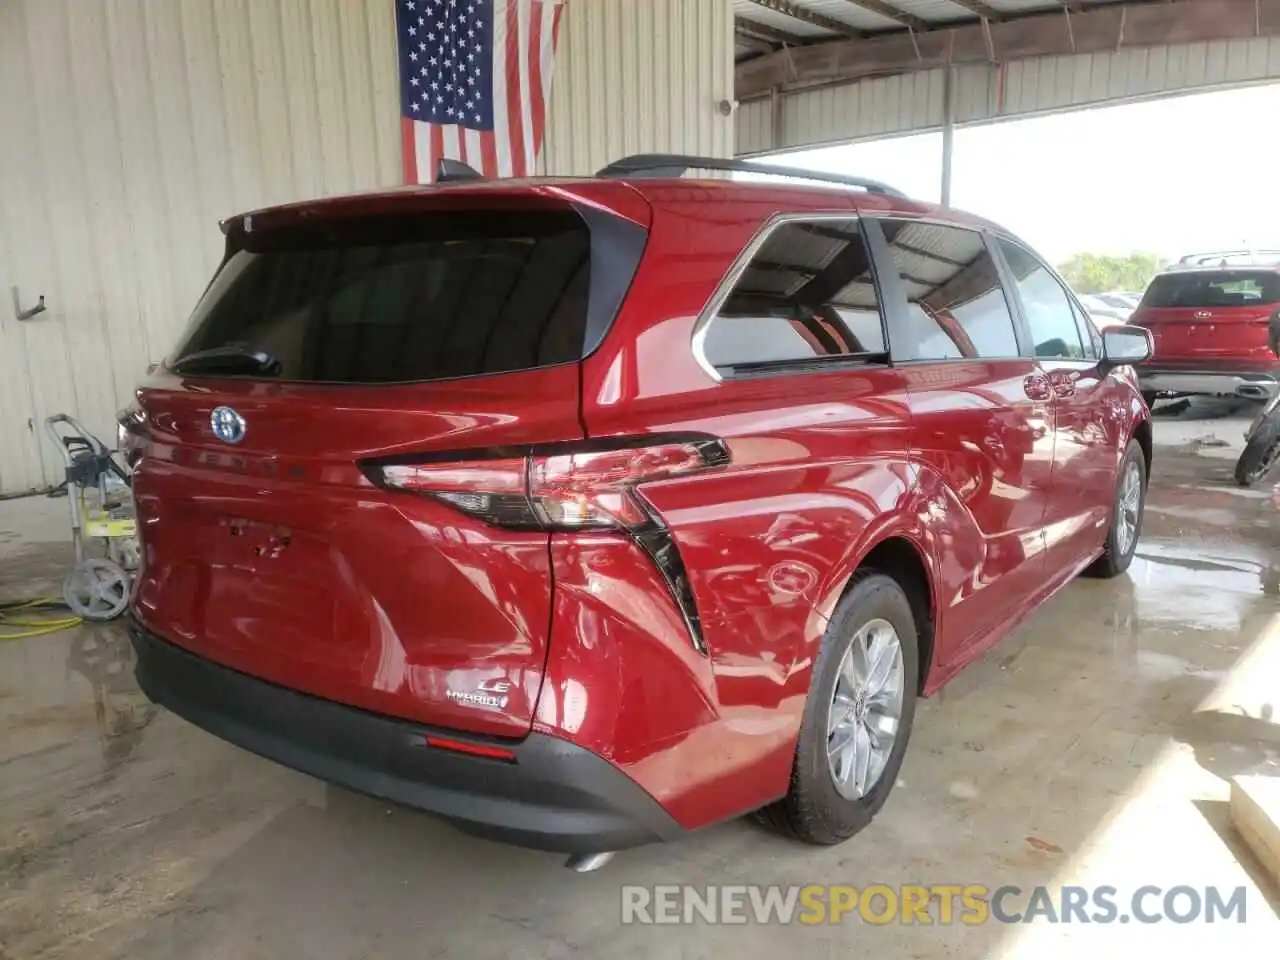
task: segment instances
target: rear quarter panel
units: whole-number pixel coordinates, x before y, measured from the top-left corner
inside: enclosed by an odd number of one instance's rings
[[[594,743],[654,795],[686,826],[700,826],[756,807],[785,793],[814,656],[829,614],[868,539],[913,527],[912,473],[907,461],[909,418],[902,376],[884,366],[718,382],[697,364],[690,347],[695,320],[736,256],[779,204],[718,203],[716,192],[691,185],[648,196],[654,206],[653,234],[630,298],[605,346],[584,364],[583,414],[588,436],[677,431],[707,432],[728,442],[732,465],[706,475],[643,485],[642,492],[670,526],[690,577],[710,655],[696,654],[681,623],[666,616],[634,617],[602,611],[590,598],[619,589],[615,582],[586,589],[580,563],[558,566],[551,660],[543,700],[573,684],[588,690],[586,717],[575,717],[575,740],[594,730]],[[847,198],[804,192],[781,210],[851,210]],[[649,592],[648,573],[634,569],[626,577]],[[604,544],[588,548],[597,562],[607,560]],[[551,709],[543,719],[556,731]]]

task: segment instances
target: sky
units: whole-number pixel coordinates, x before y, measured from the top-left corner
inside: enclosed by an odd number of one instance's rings
[[[952,205],[986,216],[1016,233],[1057,264],[1077,251],[1126,255],[1140,250],[1173,259],[1186,252],[1246,247],[1280,247],[1280,85],[1273,84],[958,129],[955,138]],[[885,181],[922,200],[940,199],[942,134],[934,133],[778,156],[773,162],[868,176]]]

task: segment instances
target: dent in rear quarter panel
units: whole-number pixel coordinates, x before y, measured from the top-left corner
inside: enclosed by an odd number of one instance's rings
[[[708,674],[695,669],[698,657],[664,590],[659,596],[669,611],[665,618],[629,618],[630,644],[658,652],[679,624],[680,647],[654,656],[642,682],[624,668],[611,677],[607,664],[633,654],[610,651],[600,628],[584,632],[572,626],[573,607],[584,617],[591,606],[585,589],[563,589],[561,563],[556,564],[556,609],[546,690],[569,659],[594,660],[600,681],[614,684],[620,706],[611,708],[607,692],[588,700],[612,722],[614,758],[686,827],[700,826],[758,807],[786,791],[813,657],[826,625],[822,610],[833,606],[870,531],[910,527],[909,409],[902,376],[879,366],[716,382],[694,360],[690,344],[695,320],[736,255],[778,205],[719,204],[690,196],[687,209],[656,201],[653,234],[629,301],[605,346],[584,364],[584,420],[589,436],[696,430],[722,437],[731,449],[732,465],[700,476],[646,484],[640,490],[669,526],[689,574],[708,652]],[[659,730],[649,716],[630,723],[621,716],[636,684],[668,690],[670,708]],[[627,574],[651,593],[657,581],[642,553],[627,547],[643,566]],[[840,210],[847,198],[818,198]],[[622,619],[599,610],[597,622]],[[701,715],[692,707],[701,697],[707,706]]]
[[[552,648],[535,715],[534,730],[567,739],[597,753],[619,766],[664,803],[679,799],[702,780],[714,780],[723,773],[727,758],[717,753],[714,743],[707,751],[696,750],[697,742],[716,720],[715,688],[712,664],[692,647],[681,613],[668,601],[663,580],[649,559],[623,535],[553,535],[551,553],[555,584],[552,613]]]

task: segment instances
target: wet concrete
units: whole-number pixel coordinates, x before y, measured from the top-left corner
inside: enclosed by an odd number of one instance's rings
[[[1249,718],[1225,731],[1197,712],[1251,646],[1280,641],[1280,522],[1263,491],[1238,491],[1229,476],[1245,420],[1160,420],[1157,461],[1140,555],[1124,579],[1075,583],[921,709],[900,782],[881,818],[855,840],[831,850],[796,846],[744,822],[729,823],[676,844],[627,852],[595,875],[570,874],[557,857],[470,839],[429,818],[333,788],[231,747],[147,703],[132,684],[129,648],[118,628],[96,626],[0,645],[0,958],[120,958],[643,957],[888,956],[935,958],[1124,956],[1164,949],[1262,954],[1278,941],[1275,892],[1229,828],[1226,779],[1240,772],[1279,773],[1280,753],[1263,719]],[[622,926],[621,884],[695,884],[869,884],[1111,885],[1126,895],[1143,884],[1245,887],[1246,923],[1131,925],[871,925],[852,915],[836,926]],[[0,598],[52,592],[69,559],[63,501],[0,502]]]

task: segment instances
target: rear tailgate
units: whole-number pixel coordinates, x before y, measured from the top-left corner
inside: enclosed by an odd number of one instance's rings
[[[1269,365],[1275,361],[1268,348],[1268,323],[1280,305],[1280,275],[1272,271],[1239,270],[1192,271],[1162,275],[1154,281],[1130,322],[1150,329],[1155,347],[1152,364],[1187,363],[1231,369],[1235,366]]]
[[[572,201],[507,196],[468,212],[453,195],[447,212],[420,210],[393,220],[326,216],[277,229],[259,222],[231,237],[228,256],[167,368],[140,388],[130,424],[145,561],[135,595],[135,613],[147,628],[203,657],[293,689],[386,714],[462,730],[519,737],[528,731],[545,667],[551,590],[547,532],[494,527],[437,498],[380,488],[367,479],[367,462],[381,458],[447,460],[459,454],[581,439],[578,363],[616,311],[624,285],[602,283],[600,245],[608,245],[611,268],[641,255],[644,227],[594,206],[585,215]]]

